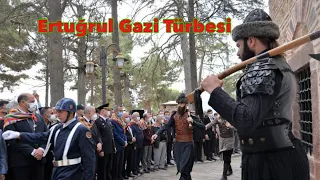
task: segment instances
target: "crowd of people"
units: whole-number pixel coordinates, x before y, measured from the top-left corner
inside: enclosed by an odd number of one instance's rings
[[[167,170],[167,166],[175,166],[175,161],[173,157],[173,147],[175,143],[175,129],[172,127],[168,128],[155,139],[151,138],[175,114],[176,110],[171,112],[163,110],[155,114],[145,112],[144,110],[134,110],[130,112],[125,111],[123,106],[119,105],[110,108],[108,103],[98,107],[77,105],[70,99],[65,98],[58,102],[55,107],[40,107],[39,96],[35,94],[23,93],[18,97],[16,102],[0,101],[0,124],[2,131],[25,132],[36,134],[41,133],[46,135],[41,137],[45,140],[35,140],[33,136],[23,138],[20,142],[15,140],[7,140],[5,146],[7,154],[1,160],[1,175],[7,179],[18,180],[22,179],[43,180],[54,178],[54,167],[60,167],[57,154],[61,153],[63,159],[62,150],[67,142],[60,142],[59,138],[63,131],[52,133],[60,124],[71,124],[73,118],[88,129],[80,143],[80,147],[87,153],[80,154],[82,161],[91,162],[90,158],[95,158],[94,165],[92,172],[88,169],[87,174],[93,173],[93,176],[99,180],[105,180],[110,179],[117,180],[133,178],[142,174],[162,170]],[[203,162],[202,150],[208,161],[217,160],[213,156],[218,156],[221,148],[219,150],[219,130],[217,114],[213,115],[213,111],[209,110],[206,114],[203,122],[208,125],[205,130],[197,127],[193,127],[194,157],[194,162]],[[71,151],[79,145],[74,145],[69,141],[69,151]],[[66,118],[63,118],[61,114],[64,109],[68,112]],[[230,151],[232,153],[237,152],[232,143]],[[90,156],[89,152],[90,146],[94,147],[94,151]],[[68,134],[65,134],[64,141],[67,141]],[[51,141],[55,147],[48,146]],[[55,149],[61,143],[61,149]],[[232,174],[232,171],[228,171],[228,175]],[[71,176],[70,172],[64,175]],[[61,152],[55,154],[55,150]],[[73,110],[75,115],[70,114]],[[85,139],[90,139],[89,143]],[[62,103],[70,103],[65,105]],[[64,123],[62,119],[66,120]]]

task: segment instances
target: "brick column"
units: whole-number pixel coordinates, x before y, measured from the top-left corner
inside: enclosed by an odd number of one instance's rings
[[[320,120],[319,122],[320,116],[320,96],[319,98],[320,91],[320,87],[319,89],[320,83],[320,63],[315,60],[311,60],[310,62],[311,80],[311,88],[312,108],[312,115],[313,123],[312,121],[313,127],[312,126],[313,134],[313,154],[314,152],[313,159],[313,164],[310,164],[311,175],[312,179],[316,180],[320,180]],[[315,49],[319,52],[320,48]]]

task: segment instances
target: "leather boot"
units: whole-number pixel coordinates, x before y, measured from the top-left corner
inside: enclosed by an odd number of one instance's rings
[[[219,180],[227,180],[227,174],[228,168],[229,168],[227,163],[224,162],[223,174],[221,179]]]
[[[231,164],[228,164],[228,170],[226,175],[229,176],[233,174],[233,170],[232,169]]]

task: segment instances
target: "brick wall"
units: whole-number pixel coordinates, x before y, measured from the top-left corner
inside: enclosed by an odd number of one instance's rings
[[[269,9],[270,15],[276,23],[280,26],[281,34],[279,41],[280,45],[286,43],[302,36],[320,29],[320,0],[269,0]],[[308,54],[316,52],[320,54],[320,39],[302,46],[294,49],[286,53],[286,57],[290,65],[295,72],[298,72],[302,67],[310,66],[311,76],[311,87],[312,109],[312,120],[313,142],[313,155],[309,156],[311,180],[320,180],[320,63],[310,57]],[[296,136],[300,138],[299,110],[299,106],[297,102],[293,107],[293,131]]]

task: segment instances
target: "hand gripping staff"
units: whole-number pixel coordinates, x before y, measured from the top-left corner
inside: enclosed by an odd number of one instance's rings
[[[261,54],[246,60],[240,63],[229,68],[217,75],[220,80],[221,80],[230,75],[246,67],[246,65],[255,61],[258,59],[261,59],[278,55],[284,52],[302,45],[317,39],[320,38],[320,30],[319,30],[309,34],[308,34],[292,41]],[[201,99],[200,95],[204,90],[201,86],[191,93],[187,95],[187,96],[188,101],[191,105],[194,101],[196,105],[197,106],[198,102],[202,100]],[[311,57],[315,59],[320,61],[320,54],[310,54]],[[197,111],[201,111],[196,107]],[[201,109],[202,109],[201,105],[199,108],[201,107]]]

